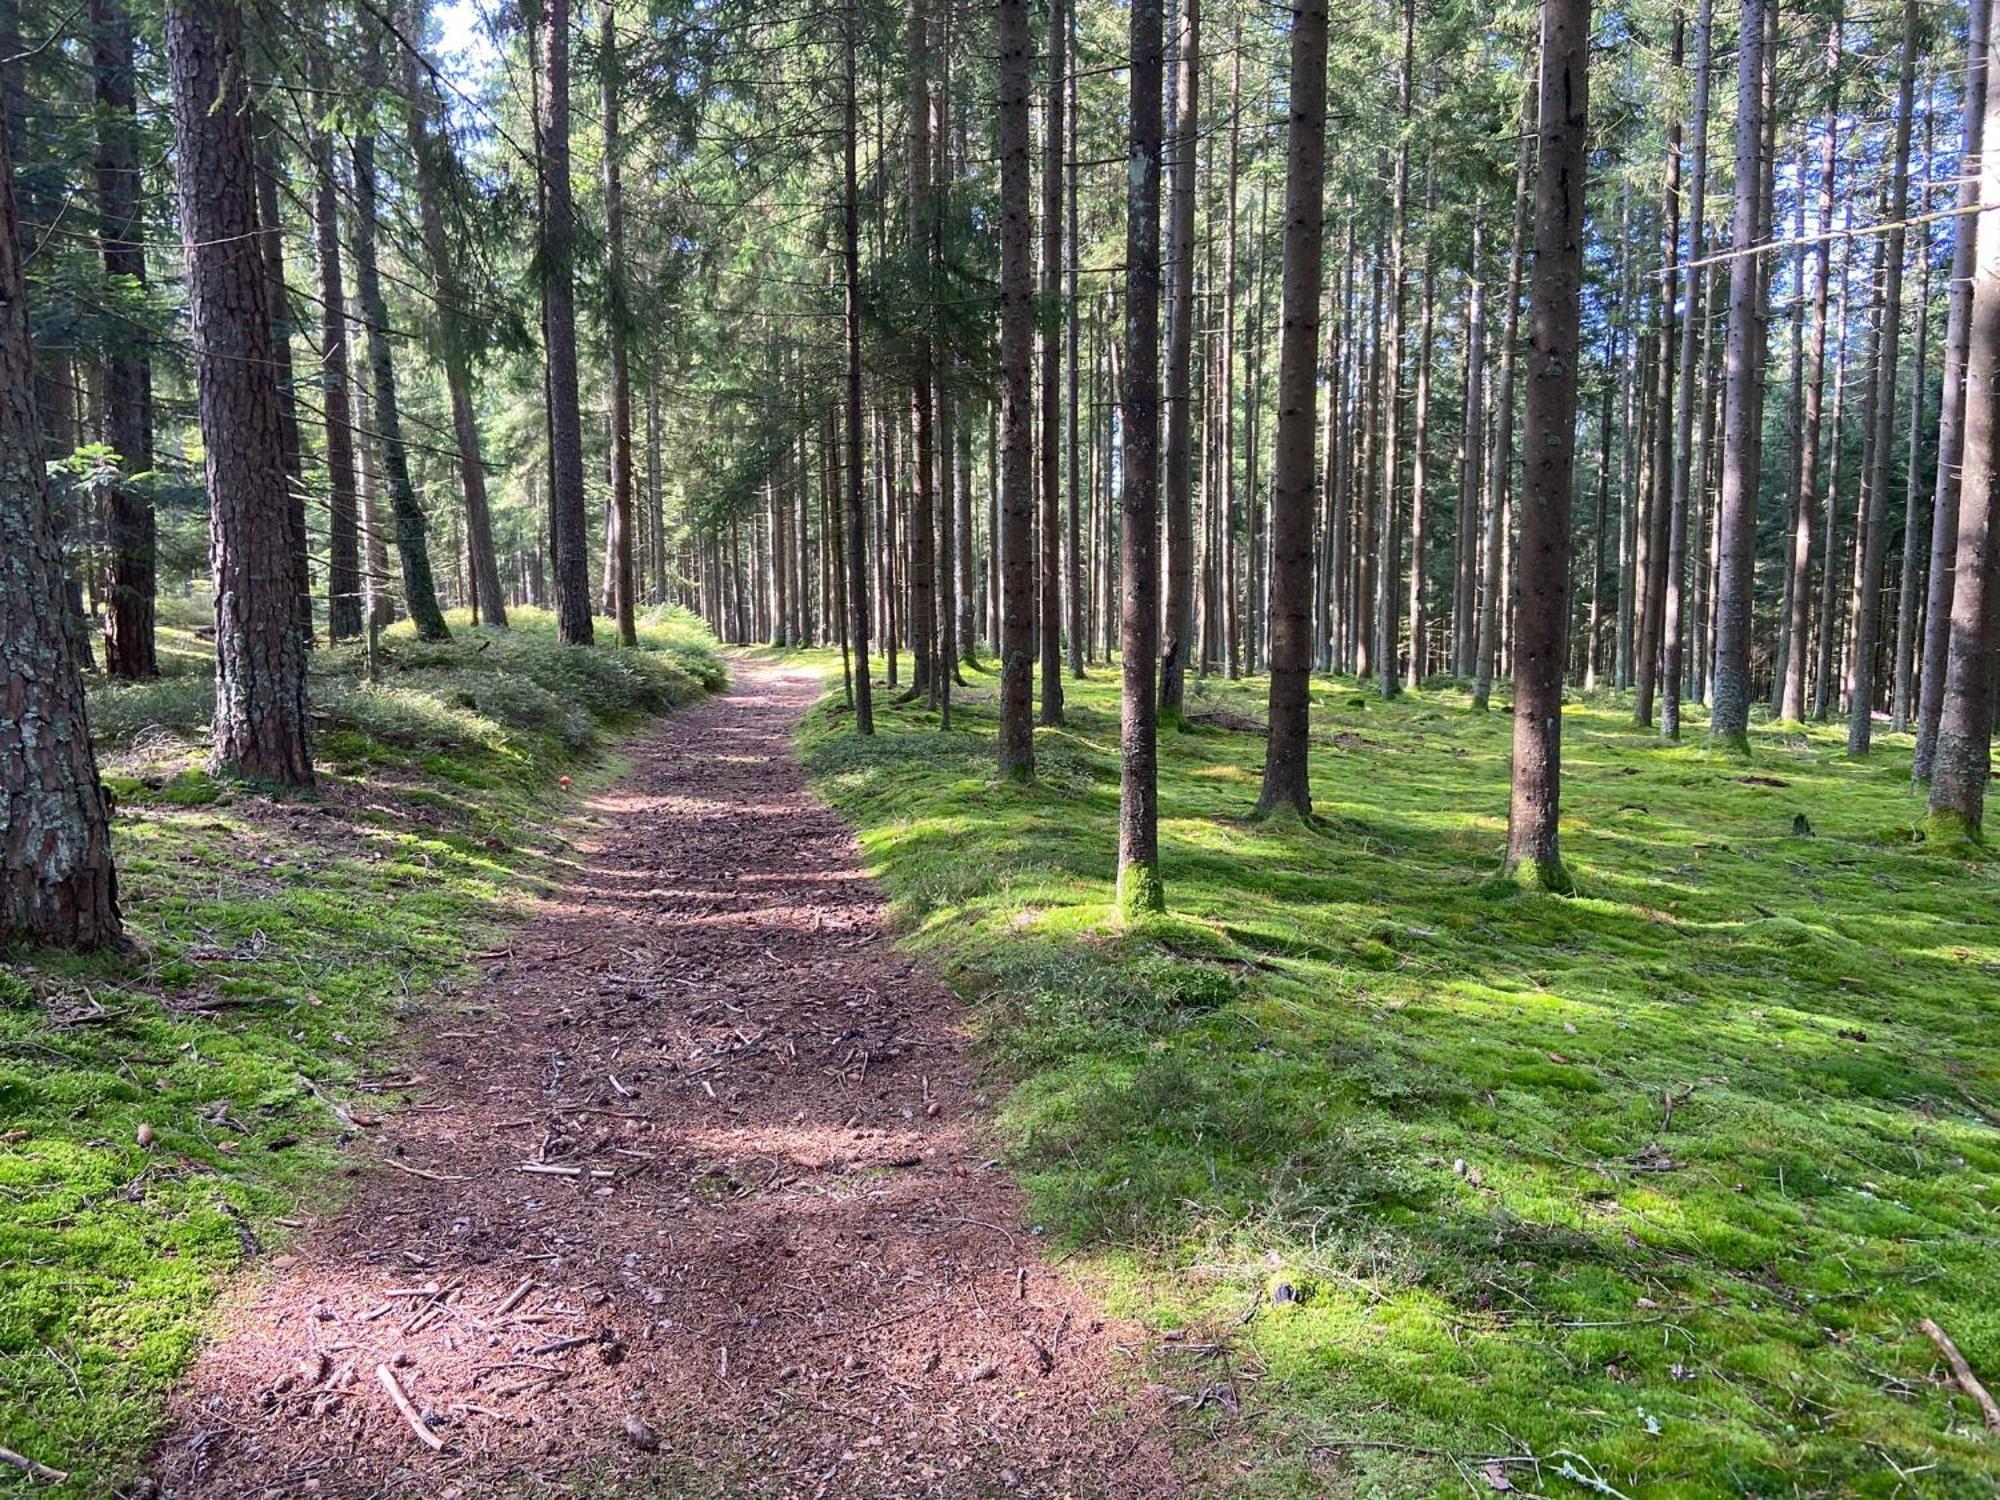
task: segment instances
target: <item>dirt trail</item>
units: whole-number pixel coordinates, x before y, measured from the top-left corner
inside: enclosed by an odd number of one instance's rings
[[[1177,1494],[1162,1401],[1132,1374],[1133,1337],[1039,1261],[1016,1191],[967,1132],[974,1080],[956,999],[894,951],[850,833],[807,792],[789,737],[819,689],[815,676],[746,662],[731,692],[675,718],[632,749],[631,775],[599,799],[565,894],[542,903],[471,998],[477,1019],[449,1021],[409,1062],[426,1081],[362,1146],[377,1158],[346,1203],[245,1284],[179,1398],[158,1475],[168,1496],[736,1496],[1161,1496]],[[443,1446],[434,1453],[396,1407],[381,1365]]]

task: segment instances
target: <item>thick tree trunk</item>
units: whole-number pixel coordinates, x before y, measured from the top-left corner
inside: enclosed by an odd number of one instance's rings
[[[1933,491],[1929,578],[1927,583],[1921,668],[1919,674],[1917,736],[1912,775],[1919,782],[1930,778],[1948,671],[1959,520],[1960,471],[1965,430],[1973,275],[1979,219],[1966,212],[1979,204],[1979,179],[1988,78],[1990,5],[1974,0],[1970,7],[1964,89],[1963,146],[1960,155],[1961,175],[1956,204],[1962,215],[1955,221],[1938,444]]]
[[[575,313],[575,216],[571,170],[569,60],[570,0],[543,0],[537,38],[538,92],[536,117],[540,196],[540,276],[546,363],[546,394],[550,457],[550,516],[558,638],[566,644],[589,644],[593,639]]]
[[[1929,805],[1932,837],[1977,838],[1981,835],[1993,729],[1996,640],[2000,640],[2000,580],[1995,577],[1996,508],[2000,508],[2000,341],[2000,150],[1982,153],[1966,376],[1966,392],[1951,628],[1944,697],[1935,744]],[[1987,87],[1982,103],[1984,140],[2000,142],[2000,89]],[[1973,0],[1985,11],[1984,32],[1993,36],[1993,0]]]
[[[355,284],[358,309],[367,328],[375,427],[394,528],[405,605],[422,640],[445,640],[449,634],[437,597],[429,554],[426,518],[416,498],[401,430],[401,417],[388,314],[377,262],[377,192],[374,135],[364,128],[353,138]],[[380,86],[380,52],[370,44],[363,77],[370,86]]]
[[[1885,564],[1889,480],[1895,421],[1901,318],[1901,296],[1908,197],[1908,173],[1919,17],[1917,0],[1905,0],[1903,44],[1884,250],[1883,295],[1872,411],[1874,432],[1857,588],[1858,601],[1849,682],[1848,754],[1859,759],[1870,752],[1877,680],[1876,659],[1880,628],[1880,600]]]
[[[1528,370],[1520,512],[1521,589],[1517,615],[1512,775],[1507,864],[1516,879],[1543,889],[1569,889],[1558,840],[1563,687],[1569,622],[1569,560],[1588,113],[1589,0],[1544,0],[1539,95],[1541,100]]]
[[[1326,0],[1300,0],[1290,40],[1290,78],[1277,421],[1273,470],[1271,636],[1267,755],[1257,811],[1262,816],[1285,810],[1310,818],[1312,805],[1308,772],[1313,523],[1317,496],[1315,449],[1318,330],[1322,284],[1328,11]]]
[[[89,734],[80,670],[81,623],[69,606],[69,586],[43,462],[33,381],[34,366],[7,135],[0,129],[0,664],[0,950],[22,942],[90,949],[120,939],[121,923],[108,828],[109,804],[100,783]],[[106,231],[123,222],[104,205]],[[107,232],[104,249],[108,260],[116,238]]]
[[[1757,499],[1761,449],[1760,365],[1761,277],[1755,255],[1739,254],[1730,263],[1722,487],[1719,514],[1719,572],[1716,585],[1715,653],[1711,741],[1720,748],[1746,753],[1752,688],[1750,663]],[[1738,53],[1738,100],[1732,247],[1741,253],[1758,244],[1762,213],[1762,98],[1765,0],[1745,0]]]
[[[284,787],[309,788],[313,783],[304,647],[297,620],[279,395],[273,380],[272,324],[257,227],[255,167],[245,102],[241,14],[234,0],[172,0],[166,11],[166,43],[172,86],[179,198],[210,520],[217,659],[213,765],[217,773]]]
[[[1034,328],[1032,227],[1030,213],[1031,141],[1029,117],[1030,42],[1026,0],[998,0],[1001,255],[1000,304],[1001,361],[999,566],[1001,597],[999,770],[1004,778],[1027,779],[1034,773],[1033,700],[1034,569],[1033,538],[1034,500],[1032,354]]]
[[[1123,409],[1124,461],[1122,508],[1121,691],[1121,785],[1117,908],[1128,917],[1165,908],[1158,852],[1157,731],[1159,426],[1160,192],[1162,169],[1162,0],[1131,0],[1129,11],[1129,151],[1126,238],[1126,305]]]
[[[1194,617],[1193,456],[1192,452],[1195,222],[1200,66],[1200,0],[1180,0],[1175,55],[1175,98],[1166,236],[1165,442],[1163,480],[1166,549],[1165,566],[1164,633],[1161,644],[1159,717],[1168,728],[1179,727],[1184,715],[1187,660],[1193,648]]]

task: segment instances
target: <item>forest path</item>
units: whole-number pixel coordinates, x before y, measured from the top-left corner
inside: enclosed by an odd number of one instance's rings
[[[821,689],[816,672],[739,659],[732,688],[630,745],[631,774],[596,799],[565,890],[541,902],[470,997],[476,1020],[450,1019],[415,1048],[416,1100],[363,1134],[377,1159],[344,1203],[246,1281],[177,1399],[158,1474],[168,1496],[780,1496],[1162,1496],[1178,1494],[1161,1398],[1132,1377],[1128,1330],[1106,1320],[1083,1292],[1040,1263],[1014,1185],[980,1154],[968,1121],[976,1082],[957,999],[894,950],[850,831],[808,791],[791,734]],[[378,1365],[444,1445],[427,1448]]]

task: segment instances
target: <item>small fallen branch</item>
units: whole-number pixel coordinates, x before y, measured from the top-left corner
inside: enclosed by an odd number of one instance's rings
[[[524,1279],[494,1310],[492,1316],[501,1316],[513,1311],[533,1291],[535,1284],[534,1278],[530,1277]]]
[[[412,1403],[389,1366],[385,1363],[377,1365],[376,1372],[378,1380],[390,1397],[396,1408],[421,1441],[434,1451],[441,1451],[445,1445],[445,1440],[431,1430]]]
[[[22,1471],[34,1478],[51,1483],[62,1483],[69,1478],[68,1472],[55,1469],[5,1447],[0,1447],[0,1463],[4,1463]]]
[[[461,1175],[440,1174],[407,1165],[398,1161],[391,1157],[382,1157],[380,1162],[408,1175],[435,1182],[458,1182],[468,1180]]]
[[[1960,1388],[1980,1406],[1989,1430],[2000,1433],[2000,1406],[1980,1381],[1948,1335],[1932,1319],[1924,1318],[1918,1325],[1946,1359]]]

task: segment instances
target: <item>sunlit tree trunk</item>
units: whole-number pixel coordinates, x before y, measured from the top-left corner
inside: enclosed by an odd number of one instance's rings
[[[1544,0],[1539,91],[1541,101],[1523,474],[1519,505],[1521,589],[1517,614],[1512,775],[1507,864],[1515,879],[1546,889],[1569,889],[1558,841],[1563,685],[1567,655],[1571,489],[1573,474],[1588,112],[1589,0]]]
[[[314,179],[314,220],[317,282],[321,313],[321,365],[318,382],[324,416],[324,446],[328,474],[329,554],[327,585],[328,638],[336,641],[359,636],[363,631],[359,500],[352,401],[348,321],[343,280],[339,222],[339,192],[331,131],[316,127],[309,140]],[[317,50],[310,61],[315,107],[324,118],[332,106],[327,63]]]
[[[1174,60],[1176,106],[1169,152],[1170,174],[1166,232],[1165,443],[1163,461],[1165,564],[1164,633],[1161,644],[1159,717],[1170,729],[1183,718],[1187,659],[1192,649],[1194,624],[1193,563],[1192,454],[1195,221],[1200,65],[1200,0],[1180,0]]]
[[[1676,280],[1681,216],[1682,134],[1678,113],[1670,110],[1667,127],[1667,158],[1662,207],[1663,235],[1655,367],[1657,374],[1656,399],[1652,405],[1653,441],[1647,500],[1646,568],[1641,581],[1640,611],[1637,623],[1638,647],[1635,665],[1634,723],[1642,727],[1652,725],[1655,693],[1662,671],[1666,602],[1669,587],[1672,477],[1675,471],[1675,425],[1668,417],[1676,415],[1676,353],[1673,288]],[[1669,61],[1675,74],[1681,70],[1683,54],[1683,22],[1676,14]]]

